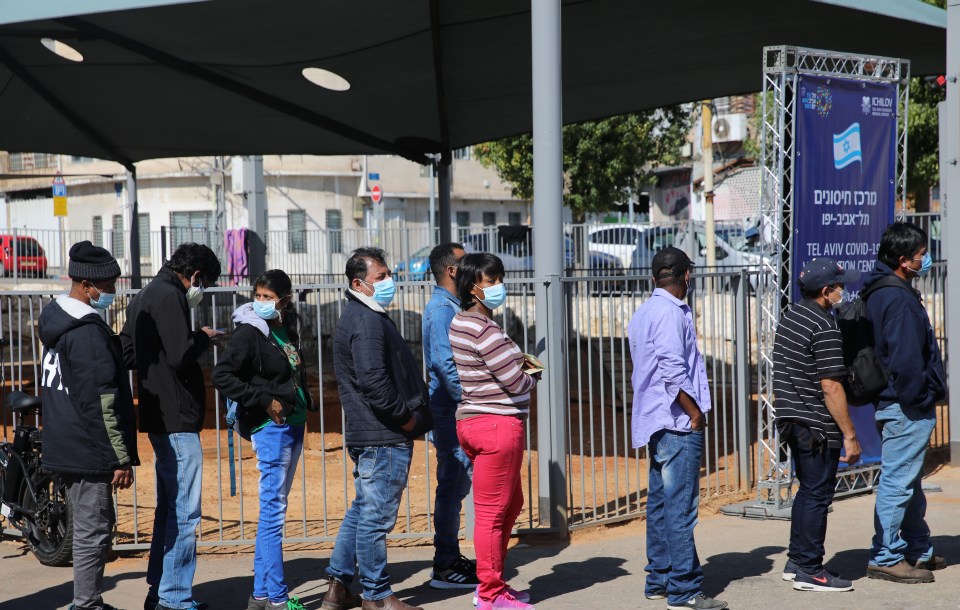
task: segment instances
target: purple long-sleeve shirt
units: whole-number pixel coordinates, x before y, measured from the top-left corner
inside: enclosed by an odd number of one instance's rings
[[[663,289],[657,288],[652,295],[635,313],[627,327],[633,366],[632,383],[634,391],[632,421],[632,438],[635,449],[647,445],[652,435],[660,430],[691,431],[690,419],[676,399],[681,389],[692,397],[704,414],[712,408],[704,360],[698,348],[692,313],[689,306]]]

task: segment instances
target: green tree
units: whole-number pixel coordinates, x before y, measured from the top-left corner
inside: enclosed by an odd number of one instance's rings
[[[661,165],[670,166],[680,163],[680,150],[690,126],[689,110],[678,105],[667,108],[623,115],[565,126],[563,132],[564,205],[568,205],[579,219],[587,212],[604,212],[625,202],[630,192],[638,192],[640,187],[649,180],[651,170]],[[533,199],[533,143],[530,133],[474,146],[474,153],[481,163],[496,170],[501,178],[510,184],[514,197]]]

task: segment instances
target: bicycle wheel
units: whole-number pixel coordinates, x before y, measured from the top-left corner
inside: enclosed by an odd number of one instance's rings
[[[60,567],[69,565],[72,559],[73,527],[72,510],[66,491],[66,484],[59,475],[39,472],[34,472],[34,482],[36,495],[31,494],[25,482],[22,487],[21,502],[24,507],[36,511],[36,519],[28,522],[26,537],[30,549],[43,565]]]

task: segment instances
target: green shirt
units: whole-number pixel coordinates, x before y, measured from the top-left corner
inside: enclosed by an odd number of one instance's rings
[[[271,328],[271,334],[287,357],[293,372],[293,382],[297,391],[297,402],[292,413],[286,417],[286,424],[292,426],[301,426],[305,424],[308,401],[305,388],[300,386],[300,372],[302,364],[299,352],[290,339],[286,329],[282,328]],[[270,423],[271,419],[267,418],[251,432],[258,431]]]

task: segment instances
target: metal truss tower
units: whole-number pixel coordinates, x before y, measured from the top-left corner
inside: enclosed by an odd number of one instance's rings
[[[793,301],[791,279],[793,275],[795,125],[798,77],[804,74],[864,81],[896,84],[898,96],[896,197],[900,202],[900,215],[905,212],[907,134],[906,125],[909,95],[909,61],[787,46],[764,47],[762,107],[760,121],[761,209],[761,232],[764,249],[762,280],[758,289],[758,413],[757,500],[752,506],[744,506],[744,515],[753,517],[788,518],[793,498],[793,475],[788,447],[782,445],[774,423],[775,411],[773,403],[773,349],[776,330],[781,312]],[[878,465],[844,469],[838,476],[838,491],[852,491],[851,487],[863,488],[864,482],[872,487]]]

